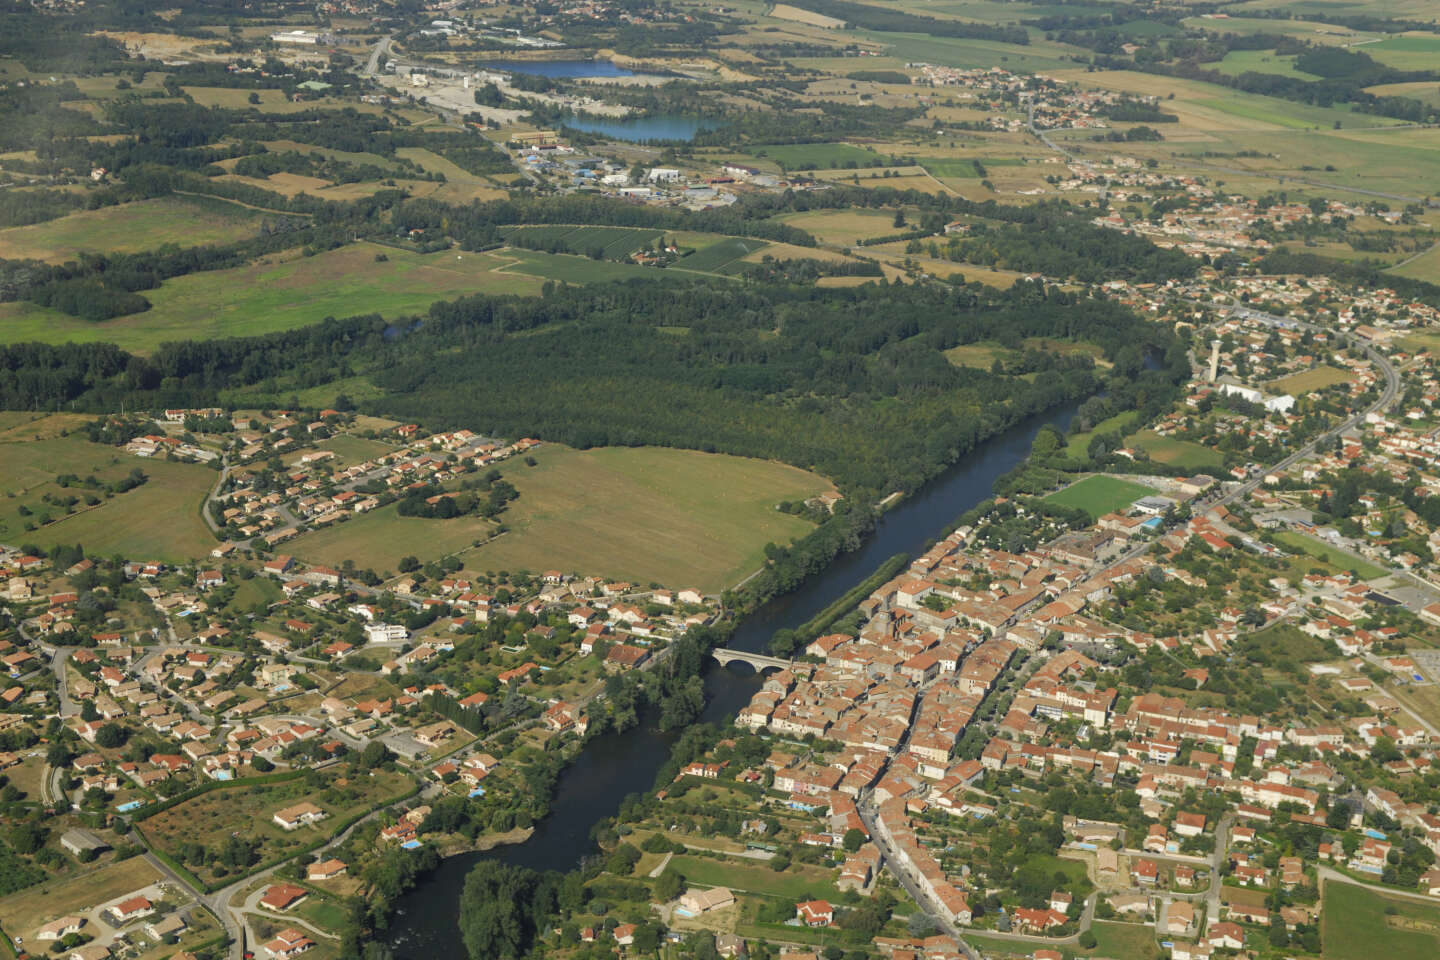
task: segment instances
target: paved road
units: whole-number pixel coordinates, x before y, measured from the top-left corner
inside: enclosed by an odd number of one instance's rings
[[[387,36],[378,41],[373,48],[364,71],[364,76],[371,77],[376,76],[380,59],[388,52],[393,37]]]

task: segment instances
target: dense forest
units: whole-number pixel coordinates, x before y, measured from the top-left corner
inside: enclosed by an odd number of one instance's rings
[[[641,283],[549,288],[542,298],[476,296],[433,305],[425,319],[394,323],[366,316],[255,338],[167,344],[145,359],[106,345],[13,345],[0,350],[0,405],[20,409],[64,405],[99,411],[220,403],[225,392],[245,388],[282,400],[288,392],[367,372],[385,392],[369,409],[437,428],[473,427],[506,435],[532,434],[577,446],[661,444],[777,459],[820,472],[855,490],[878,494],[917,485],[973,448],[978,441],[1028,415],[1137,380],[1170,376],[1143,368],[1144,353],[1168,351],[1171,335],[1114,304],[1027,282],[1007,291],[873,284],[847,290],[717,282],[663,285]],[[951,346],[987,339],[1018,347],[1026,337],[1057,337],[1098,343],[1114,365],[1106,382],[1083,360],[1032,383],[1018,376],[953,366],[941,354]]]

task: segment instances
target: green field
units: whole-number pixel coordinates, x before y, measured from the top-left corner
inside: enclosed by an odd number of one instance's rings
[[[501,276],[525,275],[577,284],[581,284],[631,279],[656,280],[684,280],[684,274],[665,269],[604,260],[592,260],[585,256],[547,253],[517,248],[508,248],[498,255],[515,263],[505,269]]]
[[[978,179],[981,175],[975,164],[974,160],[962,158],[921,158],[919,161],[926,171],[938,178]]]
[[[1088,446],[1095,434],[1118,433],[1122,435],[1133,427],[1139,415],[1137,410],[1124,411],[1097,424],[1089,431],[1072,434],[1066,438],[1065,454],[1071,458],[1084,460],[1088,455]]]
[[[205,555],[216,544],[199,517],[199,505],[217,474],[206,466],[137,458],[119,448],[90,443],[82,434],[0,442],[0,542],[31,543],[47,548],[58,543],[80,543],[95,555],[120,554],[131,558],[177,562]],[[62,489],[55,479],[64,474],[93,475],[103,483],[121,479],[137,466],[150,478],[142,486],[109,498],[77,485]],[[47,495],[81,497],[72,514],[41,499]],[[94,507],[84,506],[85,494],[96,495],[100,502]],[[39,420],[33,429],[44,431],[47,423]],[[29,517],[21,514],[22,507],[30,511]]]
[[[1352,570],[1365,579],[1379,578],[1387,575],[1389,571],[1365,560],[1352,556],[1309,536],[1293,531],[1286,530],[1274,533],[1275,540],[1282,545],[1299,552],[1320,560],[1342,570]]]
[[[528,243],[546,243],[562,241],[571,252],[588,255],[592,250],[599,249],[604,259],[620,259],[646,247],[663,235],[660,230],[596,226],[560,226],[525,226],[507,229],[504,234],[507,239],[518,239]]]
[[[795,468],[766,461],[662,448],[604,448],[581,451],[548,444],[536,449],[533,469],[513,460],[501,470],[521,495],[500,518],[511,531],[463,557],[469,569],[557,569],[713,591],[731,586],[761,566],[766,542],[785,543],[813,529],[806,521],[774,510],[776,502],[808,497],[832,488],[822,478]],[[401,556],[433,557],[468,549],[475,540],[494,535],[494,525],[477,517],[440,520],[399,517],[393,505],[296,539],[287,549],[301,558],[337,565],[350,558],[362,567],[392,571]]]
[[[1440,954],[1440,908],[1397,897],[1391,898],[1356,884],[1341,883],[1331,880],[1326,883],[1321,922],[1323,956],[1328,960],[1373,960],[1380,945],[1387,960],[1431,960]]]
[[[361,242],[306,258],[293,251],[238,268],[190,274],[167,281],[158,289],[144,292],[154,309],[96,324],[24,303],[0,304],[0,334],[6,342],[40,341],[50,343],[111,341],[131,351],[150,352],[166,341],[257,335],[306,325],[326,318],[378,313],[390,317],[424,312],[434,301],[474,293],[538,293],[541,283],[514,270],[497,272],[507,261],[488,254],[443,252],[423,254]]]
[[[1063,506],[1085,510],[1093,518],[1124,509],[1136,500],[1153,493],[1152,489],[1143,485],[1111,476],[1095,475],[1083,479],[1056,493],[1049,495],[1046,500]]]
[[[694,253],[680,261],[676,266],[684,270],[715,273],[724,272],[726,268],[750,254],[769,246],[767,242],[762,240],[738,238],[724,238]]]
[[[1032,30],[1032,42],[1024,46],[988,40],[938,37],[922,34],[885,32],[861,29],[853,31],[855,36],[887,46],[889,55],[907,61],[920,61],[965,68],[1002,67],[1016,72],[1057,70],[1074,67],[1074,62],[1066,58],[1078,52],[1077,48],[1046,41]]]
[[[210,198],[170,197],[145,200],[74,213],[51,221],[0,230],[0,259],[33,259],[58,263],[74,259],[82,251],[105,253],[150,250],[168,243],[191,245],[234,242],[254,235],[265,214],[228,202]]]
[[[1435,283],[1440,282],[1440,244],[1438,244],[1404,265],[1391,268],[1387,271],[1396,275]]]
[[[1405,35],[1388,37],[1377,42],[1367,44],[1357,48],[1381,63],[1400,70],[1412,71],[1433,70],[1440,57],[1440,36],[1430,35]]]
[[[758,145],[748,150],[753,156],[772,160],[787,169],[823,169],[846,168],[850,166],[866,166],[877,159],[877,153],[851,144],[841,143],[810,144]]]
[[[765,864],[751,865],[684,855],[673,857],[670,867],[685,877],[686,881],[705,886],[725,886],[734,890],[779,897],[795,901],[807,898],[826,898],[839,901],[840,895],[829,878],[829,872],[797,865],[778,873]]]
[[[1274,381],[1268,386],[1278,392],[1300,395],[1325,388],[1332,385],[1351,382],[1354,378],[1349,371],[1326,365],[1322,365]]]
[[[1193,442],[1163,436],[1151,430],[1144,430],[1128,438],[1127,442],[1142,449],[1154,461],[1191,470],[1220,469],[1224,461],[1218,450]]]
[[[1094,957],[1109,960],[1151,960],[1160,954],[1153,926],[1147,924],[1095,921],[1091,928],[1096,937],[1096,946],[1089,950],[1067,945],[1066,950],[1078,957]],[[983,949],[986,956],[1031,957],[1036,946],[1031,942],[1018,941],[966,932],[962,938]]]
[[[1277,56],[1274,50],[1258,51],[1230,51],[1218,65],[1218,71],[1228,76],[1238,76],[1245,72],[1268,73],[1311,81],[1321,79],[1317,76],[1294,68],[1295,55]]]

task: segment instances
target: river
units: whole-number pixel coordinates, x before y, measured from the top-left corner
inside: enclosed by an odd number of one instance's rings
[[[529,841],[484,853],[469,853],[451,857],[400,902],[391,942],[398,960],[426,960],[438,956],[462,958],[465,950],[458,931],[458,900],[466,874],[480,857],[491,856],[538,870],[570,870],[593,848],[588,837],[595,822],[615,814],[626,794],[648,790],[679,732],[664,734],[644,725],[629,731],[596,738],[559,777],[550,815],[538,825]],[[735,630],[729,646],[750,651],[764,651],[775,630],[798,627],[845,593],[895,553],[917,554],[956,518],[991,495],[993,482],[1025,458],[1038,429],[1050,422],[1065,430],[1079,405],[1078,401],[1030,419],[988,440],[930,484],[886,513],[877,529],[860,550],[842,556],[796,591],[771,601],[746,618]],[[746,664],[712,667],[705,675],[707,702],[701,721],[720,723],[734,716],[749,700],[762,681]]]

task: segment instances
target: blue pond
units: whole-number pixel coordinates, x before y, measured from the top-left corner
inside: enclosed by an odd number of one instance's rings
[[[563,121],[565,126],[618,140],[637,142],[656,140],[689,142],[700,131],[715,128],[714,122],[699,117],[682,115],[656,115],[647,117],[622,119],[584,118],[572,117]]]
[[[597,77],[620,77],[633,76],[635,72],[618,66],[608,60],[563,60],[551,61],[495,60],[481,63],[481,68],[517,73],[521,73],[559,79]]]

